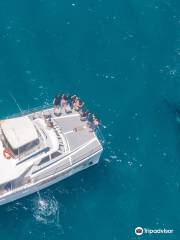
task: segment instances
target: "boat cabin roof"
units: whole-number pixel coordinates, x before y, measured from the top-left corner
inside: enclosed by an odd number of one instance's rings
[[[11,146],[14,150],[18,149],[24,146],[33,142],[38,141],[38,134],[32,122],[27,116],[22,116],[24,117],[19,117],[5,120],[1,125],[2,130],[6,139]]]

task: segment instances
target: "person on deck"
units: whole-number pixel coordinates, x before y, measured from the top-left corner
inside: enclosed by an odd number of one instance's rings
[[[68,100],[67,102],[68,99],[66,95],[64,93],[61,98],[61,103],[60,101],[61,109],[62,109],[66,107]]]
[[[100,122],[94,114],[93,114],[89,116],[89,124],[92,130],[95,131],[96,131],[100,124]]]
[[[93,121],[94,128],[95,130],[99,127],[100,123],[98,119],[96,118],[94,118]]]
[[[56,117],[57,115],[57,117],[61,115],[60,105],[61,101],[61,94],[57,95],[56,95],[53,101],[54,107],[54,113]]]
[[[60,95],[56,95],[54,98],[53,103],[55,107],[56,105],[56,107],[60,105],[61,97]]]
[[[88,119],[90,112],[88,111],[83,111],[80,113],[81,119],[81,121],[85,121],[88,120]]]
[[[84,105],[84,103],[78,98],[77,98],[74,103],[73,106],[74,110],[78,111],[82,110],[82,109]]]
[[[71,95],[69,94],[66,95],[66,99],[67,103],[66,101],[65,111],[67,114],[72,113],[71,100]]]
[[[74,104],[77,99],[77,97],[78,96],[74,95],[70,97],[70,105],[73,110],[73,108]]]

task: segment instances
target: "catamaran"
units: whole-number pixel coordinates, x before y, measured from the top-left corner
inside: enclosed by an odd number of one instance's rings
[[[80,112],[71,108],[67,111],[63,108],[57,115],[57,106],[48,106],[50,107],[37,109],[19,114],[5,119],[0,122],[0,205],[19,199],[47,187],[72,175],[89,167],[98,163],[103,149],[102,138],[98,129],[93,129],[88,119],[82,119]]]

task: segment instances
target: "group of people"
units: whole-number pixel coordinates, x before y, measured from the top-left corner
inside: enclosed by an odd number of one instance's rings
[[[93,130],[95,130],[100,124],[100,122],[96,116],[85,109],[84,103],[80,98],[75,95],[72,96],[68,94],[58,94],[60,95],[56,95],[53,102],[54,106],[54,112],[56,116],[59,116],[61,114],[61,110],[64,109],[66,113],[69,113],[73,111],[71,110],[74,110],[80,113],[81,119],[83,121],[88,121],[88,122]]]
[[[59,94],[61,95],[56,95],[54,99],[53,103],[55,107],[61,107],[61,109],[65,109],[65,111],[67,107],[71,107],[69,108],[73,109],[77,111],[80,111],[84,105],[84,103],[75,95],[72,96],[68,94],[67,95],[65,94]]]

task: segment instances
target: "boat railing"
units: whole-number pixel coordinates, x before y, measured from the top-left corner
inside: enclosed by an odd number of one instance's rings
[[[13,182],[11,182],[7,183],[8,187],[5,186],[1,187],[0,188],[0,198],[3,197],[7,196],[13,193],[17,193],[20,190],[26,190],[28,186],[30,186],[32,183],[30,179],[31,178],[28,178],[24,181],[20,184],[21,185],[15,187],[13,186]]]
[[[42,111],[47,110],[53,108],[53,105],[51,104],[48,104],[44,105],[36,107],[26,110],[24,110],[20,113],[17,113],[10,116],[13,117],[18,117],[23,116],[28,114],[32,114],[38,112],[44,112]],[[104,137],[100,128],[101,127],[97,127],[96,131],[95,129],[96,133],[96,134],[101,144],[104,145],[105,141]]]
[[[61,165],[54,170],[45,174],[44,173],[41,177],[37,177],[33,179],[33,182],[30,177],[26,177],[19,186],[14,187],[13,184],[13,182],[9,183],[8,184],[8,188],[4,186],[2,187],[0,187],[0,200],[1,198],[11,194],[12,193],[16,193],[19,191],[23,190],[27,190],[28,187],[33,186],[50,178],[53,176],[54,177],[57,173],[63,174],[68,171],[69,171],[68,167],[62,169]],[[72,158],[73,162],[72,166],[73,165],[75,165],[79,163],[83,163],[81,162],[84,161],[89,157],[97,153],[103,149],[101,148],[103,147],[99,146],[95,148],[94,148],[86,153],[86,154],[81,155],[80,157]]]
[[[98,139],[102,145],[102,147],[105,143],[105,139],[101,130],[99,126],[95,131],[96,131],[96,136],[97,134]]]
[[[16,113],[10,116],[13,117],[20,117],[28,114],[32,114],[36,112],[41,112],[48,109],[53,108],[53,105],[51,104],[48,104],[44,105],[28,109],[29,110],[23,110],[22,112]]]
[[[39,183],[39,181],[43,181],[42,179],[46,180],[46,178],[51,178],[51,176],[54,176],[58,174],[58,172],[60,176],[61,175],[66,174],[64,173],[71,171],[69,170],[70,166],[72,168],[76,165],[78,166],[83,163],[81,162],[86,162],[87,158],[89,158],[94,155],[101,151],[102,151],[102,148],[99,144],[99,146],[92,149],[86,153],[81,155],[82,156],[74,157],[72,154],[71,159],[71,165],[65,167],[61,165],[56,167],[56,169],[54,169],[34,178],[34,183]],[[60,162],[62,160],[61,158]]]
[[[84,154],[80,155],[82,156],[74,157],[72,154],[71,160],[72,158],[72,162],[73,164],[77,164],[77,163],[85,160],[85,159],[90,157],[100,151],[102,151],[102,146],[100,145],[92,149]]]
[[[51,109],[53,108],[53,104],[48,104],[44,105],[28,109],[29,110],[23,110],[22,112],[13,114],[12,116],[11,114],[12,119],[14,117],[20,117],[26,115],[30,114],[28,115],[38,112],[43,112],[45,110]],[[101,127],[97,127],[96,131],[95,129],[96,133],[96,134],[101,144],[104,145],[105,141],[104,137],[100,128]],[[5,117],[8,118],[10,117]]]

